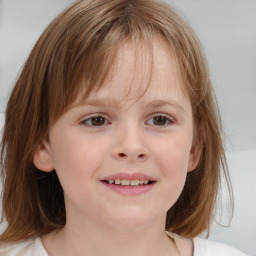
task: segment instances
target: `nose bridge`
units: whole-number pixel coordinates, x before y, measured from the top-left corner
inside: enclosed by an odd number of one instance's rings
[[[125,124],[127,125],[122,125],[119,129],[117,133],[115,147],[114,145],[113,153],[114,157],[120,159],[125,159],[130,161],[134,161],[139,160],[141,161],[146,159],[149,155],[149,150],[146,144],[145,137],[143,132],[143,128],[138,124],[133,122],[129,122]]]

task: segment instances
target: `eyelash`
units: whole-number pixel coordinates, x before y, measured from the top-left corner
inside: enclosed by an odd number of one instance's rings
[[[109,125],[111,123],[100,113],[96,113],[98,114],[93,114],[89,115],[89,118],[84,118],[86,119],[82,120],[81,124],[83,124],[89,127],[100,127],[106,124],[105,122],[107,121]],[[103,118],[104,120],[104,124],[102,125],[94,125],[93,126],[92,121],[95,117],[95,119],[98,118]],[[92,124],[88,124],[89,121]]]
[[[149,120],[153,119],[158,117],[166,119],[164,120],[167,122],[161,125],[155,125],[154,123],[150,125],[155,126],[157,126],[164,127],[172,125],[174,123],[174,119],[170,116],[167,114],[157,113],[153,115]],[[149,122],[148,120],[147,122]]]
[[[99,113],[95,114],[89,115],[89,117],[82,120],[81,124],[85,125],[89,127],[101,127],[105,125],[111,124],[112,123],[108,121],[107,118],[105,118],[103,114],[100,113],[98,114]],[[174,123],[174,119],[167,114],[157,113],[156,113],[145,123],[148,123],[151,119],[152,121],[151,125],[150,123],[149,125],[154,126],[164,127],[172,125]],[[157,117],[164,118],[164,124],[156,125],[154,122],[154,118],[159,118]],[[96,122],[97,117],[98,118],[103,119],[104,123],[99,125],[93,125],[93,120],[94,118]],[[100,121],[99,119],[98,121]],[[90,125],[89,123],[90,121]]]

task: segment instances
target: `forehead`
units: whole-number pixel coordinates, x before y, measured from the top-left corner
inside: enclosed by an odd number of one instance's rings
[[[139,44],[134,44],[131,40],[127,40],[121,44],[116,55],[115,62],[109,73],[107,78],[101,86],[95,90],[92,91],[86,100],[78,101],[82,104],[94,98],[104,98],[106,97],[115,98],[120,101],[124,102],[145,99],[163,98],[163,100],[174,97],[180,101],[186,100],[187,96],[183,94],[182,85],[179,76],[179,70],[175,55],[170,46],[161,36],[155,36],[150,44],[141,43]]]

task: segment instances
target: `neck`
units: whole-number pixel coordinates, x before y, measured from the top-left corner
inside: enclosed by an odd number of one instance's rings
[[[102,255],[107,256],[115,256],[119,255],[126,256],[152,256],[159,255],[164,256],[179,255],[171,239],[166,234],[164,228],[164,220],[163,223],[156,223],[156,225],[144,226],[145,227],[131,230],[121,230],[116,228],[99,225],[94,225],[92,222],[88,222],[84,225],[72,223],[67,222],[65,227],[62,229],[47,235],[42,239],[49,256],[62,255],[72,255],[83,256],[87,255],[94,256]]]

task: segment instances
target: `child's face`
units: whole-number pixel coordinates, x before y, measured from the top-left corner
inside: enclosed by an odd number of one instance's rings
[[[167,43],[159,37],[154,39],[154,67],[150,86],[145,95],[138,99],[132,99],[133,94],[139,93],[138,87],[145,87],[140,75],[144,73],[138,60],[134,74],[134,50],[130,42],[126,42],[121,48],[117,60],[118,65],[115,75],[96,93],[92,93],[83,105],[76,106],[64,114],[51,128],[49,134],[49,142],[44,142],[34,156],[34,163],[40,170],[49,171],[55,168],[64,190],[67,216],[67,224],[78,225],[89,222],[119,228],[138,228],[156,223],[164,225],[166,214],[178,198],[183,188],[187,173],[196,167],[199,155],[197,148],[193,143],[193,122],[191,106],[188,97],[183,94],[178,76],[177,65]],[[144,180],[150,180],[148,185],[138,185],[138,182],[148,183]],[[133,184],[128,186],[119,185],[120,182]],[[130,94],[126,92],[131,88]],[[108,184],[113,182],[118,184]]]

